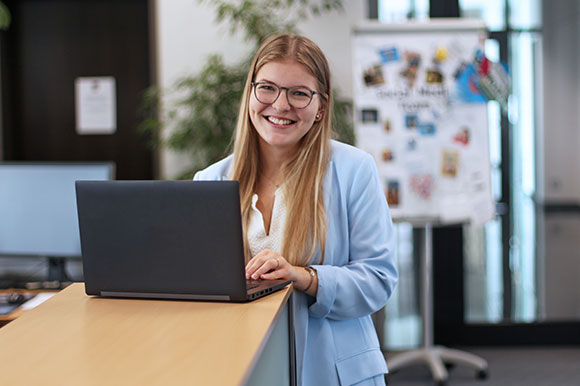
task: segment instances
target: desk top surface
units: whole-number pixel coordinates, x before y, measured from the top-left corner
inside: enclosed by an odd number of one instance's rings
[[[166,385],[189,384],[212,385],[234,385],[242,383],[266,341],[276,320],[290,296],[291,286],[275,293],[249,303],[226,303],[158,300],[107,299],[86,296],[82,282],[72,285],[44,303],[0,329],[0,384],[21,385],[41,384],[48,385]]]

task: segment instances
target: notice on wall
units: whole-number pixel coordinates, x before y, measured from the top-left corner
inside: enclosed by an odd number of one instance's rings
[[[82,135],[101,135],[114,134],[117,128],[116,99],[116,83],[114,77],[80,77],[75,80],[75,99],[76,121],[76,133]]]

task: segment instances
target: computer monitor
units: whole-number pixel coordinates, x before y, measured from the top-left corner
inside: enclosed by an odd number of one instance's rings
[[[114,180],[115,168],[113,163],[63,163],[25,162],[0,162],[0,255],[15,256],[70,257],[80,257],[81,253],[75,191],[75,180]]]

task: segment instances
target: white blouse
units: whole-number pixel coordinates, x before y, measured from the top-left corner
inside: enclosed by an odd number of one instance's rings
[[[283,190],[279,188],[275,190],[274,201],[271,219],[269,233],[267,234],[264,226],[263,215],[256,206],[258,199],[258,195],[254,194],[252,198],[252,210],[250,214],[249,224],[247,232],[248,242],[252,257],[264,249],[269,249],[276,252],[281,253],[282,244],[286,217],[286,206],[284,201]]]

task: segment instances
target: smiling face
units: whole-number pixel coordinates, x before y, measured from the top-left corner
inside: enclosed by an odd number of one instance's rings
[[[317,113],[322,114],[323,106],[319,95],[315,94],[307,108],[297,109],[289,105],[285,90],[281,90],[280,95],[273,104],[263,104],[257,100],[252,88],[249,107],[250,120],[259,135],[260,147],[263,151],[267,150],[284,153],[293,151],[301,138],[311,129],[315,121]],[[318,91],[316,78],[310,74],[302,64],[294,61],[271,61],[263,66],[255,76],[254,82],[269,82],[281,87],[290,87],[302,86],[314,91]]]

